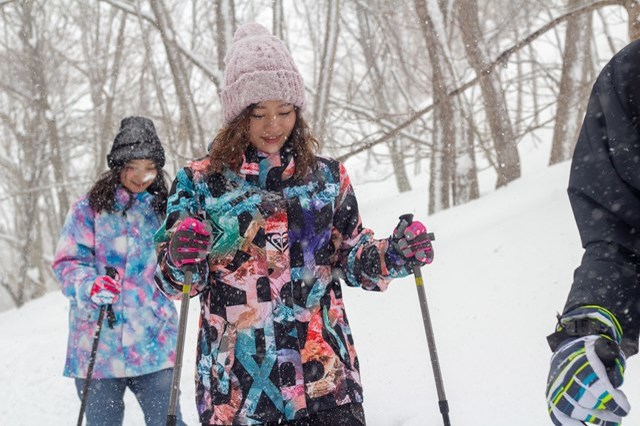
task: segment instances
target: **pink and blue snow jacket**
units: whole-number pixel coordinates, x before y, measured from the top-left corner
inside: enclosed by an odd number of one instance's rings
[[[276,423],[301,418],[345,404],[363,402],[358,358],[343,302],[341,282],[372,291],[384,291],[392,278],[407,275],[407,269],[386,262],[388,241],[374,239],[372,231],[362,226],[355,195],[345,169],[338,161],[319,158],[316,166],[303,178],[293,177],[294,163],[291,158],[261,157],[250,146],[239,174],[226,169],[223,173],[208,173],[208,159],[192,163],[177,173],[168,202],[166,222],[156,235],[159,253],[158,285],[171,297],[179,297],[184,274],[167,257],[168,243],[178,224],[187,216],[201,216],[212,229],[213,245],[208,258],[194,275],[193,295],[200,295],[201,312],[196,361],[196,400],[201,423],[214,425]]]
[[[153,236],[160,223],[151,203],[153,196],[147,192],[131,195],[121,186],[116,192],[115,212],[102,212],[97,214],[90,206],[86,194],[74,203],[67,217],[55,254],[53,269],[70,304],[68,345],[64,375],[83,379],[86,375],[100,308],[91,301],[89,296],[92,285],[97,276],[106,274],[106,266],[116,267],[123,290],[113,307],[117,322],[111,329],[104,319],[92,378],[114,378],[138,376],[173,367],[177,335],[177,312],[173,303],[154,284],[156,261]],[[135,198],[127,208],[130,196]]]

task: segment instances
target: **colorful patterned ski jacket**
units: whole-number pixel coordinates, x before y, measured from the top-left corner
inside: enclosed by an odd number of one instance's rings
[[[342,299],[341,278],[347,285],[375,291],[385,290],[391,279],[409,273],[401,266],[391,266],[386,252],[388,240],[374,240],[372,231],[362,227],[355,196],[344,166],[333,160],[318,158],[317,165],[303,180],[293,177],[294,163],[286,154],[263,157],[249,147],[239,174],[227,170],[222,173],[208,173],[209,159],[194,162],[178,172],[169,197],[166,222],[156,234],[159,262],[157,282],[168,295],[178,297],[184,274],[172,264],[167,254],[169,240],[178,223],[189,215],[200,216],[210,225],[214,239],[208,258],[194,275],[193,295],[200,294],[201,313],[196,360],[196,399],[201,422],[205,424],[256,424],[300,418],[347,403],[359,403],[363,401],[358,359]]]
[[[86,194],[74,203],[68,215],[58,243],[53,264],[53,269],[62,287],[63,294],[70,300],[68,344],[64,375],[83,379],[86,375],[100,308],[91,301],[89,296],[92,285],[97,276],[106,274],[106,266],[116,267],[123,290],[113,307],[117,321],[112,329],[104,319],[92,378],[112,378],[137,376],[173,367],[177,334],[177,312],[173,302],[162,293],[153,282],[156,263],[153,236],[161,223],[151,204],[153,196],[147,192],[134,195],[134,199],[130,201],[130,194],[121,186],[116,192],[115,213],[103,212],[98,214],[90,207]]]

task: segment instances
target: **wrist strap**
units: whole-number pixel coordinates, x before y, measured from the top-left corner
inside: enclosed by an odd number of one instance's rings
[[[560,316],[558,316],[558,324],[557,331],[548,336],[547,337],[547,341],[552,351],[555,352],[562,342],[568,339],[582,337],[589,335],[605,335],[609,336],[611,333],[611,329],[602,323],[589,318],[580,318],[560,324]]]
[[[622,334],[622,330],[614,314],[605,308],[595,305],[586,305],[571,311],[562,316],[558,315],[558,323],[556,327],[556,332],[548,336],[547,340],[551,350],[555,352],[560,344],[568,339],[581,337],[589,335],[602,335],[606,336],[619,345],[621,341]]]

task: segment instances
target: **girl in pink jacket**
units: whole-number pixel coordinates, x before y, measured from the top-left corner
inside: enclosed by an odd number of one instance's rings
[[[177,313],[172,301],[159,291],[153,282],[156,263],[153,236],[164,216],[168,190],[163,177],[164,153],[151,120],[141,117],[128,117],[123,120],[108,158],[109,170],[93,186],[89,192],[74,203],[69,213],[58,243],[53,264],[53,269],[70,304],[68,347],[64,375],[75,378],[78,394],[81,400],[100,308],[108,305],[108,319],[102,327],[86,407],[87,425],[122,425],[124,410],[123,395],[127,387],[135,394],[142,407],[147,425],[164,424],[167,414],[177,334]]]

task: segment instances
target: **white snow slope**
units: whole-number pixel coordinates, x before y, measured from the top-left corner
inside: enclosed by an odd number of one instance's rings
[[[385,197],[387,183],[356,186],[364,224],[375,230],[379,237],[389,235],[401,213],[412,212],[436,234],[434,263],[423,271],[452,425],[537,426],[548,424],[544,395],[550,353],[544,337],[554,329],[556,311],[561,310],[582,251],[565,192],[569,164],[565,163],[533,173],[474,202],[426,217],[426,188],[422,186],[409,193]],[[361,363],[367,420],[370,426],[402,425],[409,426],[442,424],[414,280],[409,277],[394,282],[387,292],[379,294],[345,287],[344,297]],[[61,376],[67,335],[67,302],[59,292],[53,292],[24,306],[0,314],[0,425],[75,425],[80,405],[72,380]],[[195,298],[191,304],[181,389],[182,412],[188,425],[198,424],[194,400],[193,373],[198,302]],[[624,425],[640,425],[640,365],[634,356],[629,361],[624,389],[634,406]],[[125,425],[144,425],[141,412],[133,396],[127,391]]]

